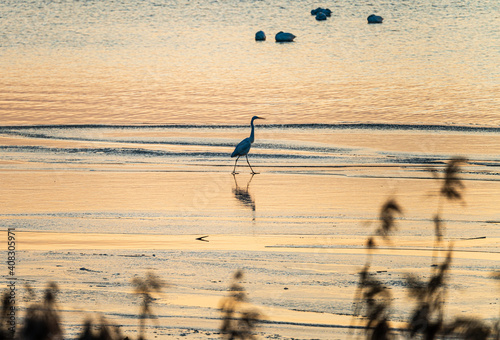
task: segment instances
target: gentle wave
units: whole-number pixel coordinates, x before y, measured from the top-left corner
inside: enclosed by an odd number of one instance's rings
[[[0,136],[13,138],[9,142],[14,144],[0,145],[0,160],[4,161],[5,168],[41,167],[51,164],[85,164],[96,170],[100,170],[99,164],[179,164],[227,166],[235,163],[229,156],[240,138],[246,137],[250,128],[246,125],[52,125],[34,125],[30,126],[0,126]],[[269,124],[258,126],[258,130],[268,130],[267,134],[263,133],[252,147],[251,158],[259,166],[289,167],[294,166],[306,167],[350,165],[363,166],[371,165],[386,166],[422,165],[427,166],[444,166],[446,161],[457,154],[468,155],[467,151],[460,153],[455,146],[457,142],[466,139],[472,141],[471,148],[490,143],[500,135],[500,128],[463,126],[382,124]],[[483,153],[469,156],[470,175],[490,180],[497,178],[500,161],[494,148]],[[405,138],[410,138],[412,130],[426,135],[428,145],[410,144],[405,146]],[[344,140],[350,133],[338,134],[332,133],[330,138],[317,138],[340,130],[357,131],[355,139]],[[396,140],[386,136],[385,131],[402,131]]]
[[[465,132],[500,133],[500,128],[479,126],[455,125],[443,125],[421,124],[416,125],[408,124],[365,123],[347,123],[343,124],[259,124],[259,129],[314,129],[349,130],[388,130],[417,131],[434,131]],[[248,124],[240,125],[229,125],[219,124],[215,125],[179,124],[151,125],[124,125],[84,124],[82,125],[77,124],[73,125],[20,125],[0,126],[0,133],[7,133],[12,130],[47,129],[234,129],[245,128],[249,126]]]
[[[127,157],[141,157],[143,163],[162,163],[161,159],[187,158],[191,160],[202,160],[206,161],[211,160],[217,161],[222,159],[227,160],[230,155],[226,152],[207,151],[203,152],[195,151],[191,152],[187,151],[181,151],[177,152],[173,151],[151,150],[140,148],[69,148],[58,148],[39,146],[0,146],[0,151],[16,153],[27,153],[35,155],[56,156],[56,155],[67,156],[72,155],[87,156],[83,159],[72,159],[64,158],[59,161],[52,159],[45,158],[45,163],[74,163],[87,162],[92,163],[97,156],[108,156],[121,157],[121,162],[137,162],[137,158],[132,158],[128,159]],[[314,162],[307,165],[301,164],[300,167],[311,168],[335,164],[339,161],[351,163],[353,155],[341,157],[334,154],[297,154],[255,153],[251,155],[253,160],[267,161],[292,160],[299,160]],[[379,155],[366,156],[361,158],[356,157],[356,164],[359,166],[374,162],[380,165],[397,164],[445,165],[444,161],[438,157],[434,156],[418,156],[410,154],[404,154],[393,158],[388,159]],[[295,151],[304,151],[297,147]],[[497,162],[492,166],[498,166]],[[290,167],[289,163],[285,167]],[[317,163],[313,161],[318,161],[321,163]],[[272,165],[277,167],[277,164]]]
[[[190,157],[194,158],[201,157],[214,158],[221,157],[228,158],[228,152],[180,152],[153,150],[128,148],[54,148],[38,146],[0,146],[0,150],[4,151],[15,152],[49,153],[52,154],[77,154],[94,155],[92,156],[101,155],[128,156],[140,156],[175,157]],[[255,157],[266,159],[315,159],[328,158],[314,155],[302,155],[280,154],[264,154],[260,153]]]

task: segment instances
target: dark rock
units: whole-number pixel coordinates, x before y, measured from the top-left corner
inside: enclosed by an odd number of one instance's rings
[[[262,31],[258,31],[255,36],[255,40],[258,41],[264,41],[266,40],[266,36],[264,32]]]
[[[380,16],[374,15],[376,14],[372,14],[366,18],[369,24],[381,23],[383,22],[383,18]]]
[[[318,12],[316,15],[315,19],[319,21],[322,21],[327,20],[327,17],[325,13],[323,12]]]
[[[296,36],[290,33],[286,33],[286,32],[281,31],[277,33],[275,37],[276,42],[292,42],[295,38]]]

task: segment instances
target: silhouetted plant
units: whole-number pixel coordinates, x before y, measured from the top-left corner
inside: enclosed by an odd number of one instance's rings
[[[493,339],[496,340],[500,340],[500,320],[498,320],[494,323],[493,330]]]
[[[451,158],[445,170],[444,180],[443,185],[440,192],[442,196],[443,196],[449,200],[463,200],[462,191],[465,188],[458,174],[460,173],[460,165],[468,161],[467,159],[462,157]]]
[[[414,275],[408,275],[407,280],[409,295],[417,299],[417,305],[408,323],[409,334],[412,338],[420,334],[426,340],[435,339],[439,336],[451,336],[465,339],[478,340],[486,339],[492,334],[496,333],[495,328],[478,319],[466,317],[457,317],[451,322],[445,325],[444,308],[446,297],[446,282],[447,274],[450,268],[452,257],[452,246],[450,246],[445,260],[439,265],[433,265],[432,274],[428,282],[424,282]],[[442,242],[444,234],[444,227],[441,217],[443,199],[451,201],[460,201],[464,203],[463,196],[464,185],[459,176],[461,165],[467,161],[465,158],[454,158],[449,161],[445,170],[442,186],[440,190],[438,208],[433,220],[435,232],[435,241],[433,249],[433,263],[435,263],[437,245]]]
[[[396,230],[395,215],[402,215],[402,209],[398,203],[393,199],[388,199],[382,206],[379,217],[380,224],[373,235],[368,238],[366,243],[366,247],[368,254],[367,261],[364,268],[360,273],[358,287],[355,293],[353,319],[361,316],[367,319],[365,327],[367,339],[374,339],[381,340],[393,338],[390,331],[389,314],[392,296],[388,288],[381,282],[375,278],[375,274],[369,273],[372,253],[377,246],[376,237],[381,237],[384,242],[389,242],[391,234]]]
[[[494,339],[496,340],[500,340],[500,306],[499,309],[499,316],[493,327],[494,332],[495,336]],[[497,280],[500,289],[500,271],[497,271],[492,273],[492,278],[496,280]]]
[[[155,292],[159,293],[165,285],[163,281],[157,276],[150,272],[149,271],[144,279],[136,277],[132,280],[132,283],[135,288],[134,292],[142,298],[140,314],[139,316],[140,320],[139,335],[139,339],[144,339],[144,335],[145,319],[148,318],[154,319],[155,317],[151,309],[151,307],[153,300],[152,294]]]
[[[6,339],[5,340],[14,338],[15,333],[15,325],[10,323],[11,309],[12,305],[9,290],[8,290],[3,293],[2,298],[2,309],[0,327],[0,340]]]
[[[468,160],[462,157],[458,157],[450,160],[448,163],[444,173],[443,182],[440,191],[437,211],[434,217],[435,243],[436,241],[435,247],[440,244],[444,235],[444,225],[441,218],[443,201],[442,198],[452,201],[457,200],[464,202],[462,193],[465,188],[459,175],[460,171],[460,166]]]
[[[455,337],[459,337],[463,339],[474,340],[485,340],[489,338],[490,334],[492,334],[492,328],[486,324],[481,320],[473,318],[457,318],[448,325],[443,328],[443,334],[447,336],[452,335]]]
[[[113,327],[108,325],[103,316],[98,327],[98,332],[94,332],[94,326],[91,320],[89,319],[85,322],[84,329],[82,333],[78,338],[78,340],[124,340],[124,338],[120,331],[119,327]]]
[[[245,290],[240,282],[243,278],[244,274],[240,269],[234,275],[229,291],[229,296],[222,299],[219,307],[221,311],[223,321],[220,329],[223,337],[230,340],[237,339],[255,339],[254,333],[257,327],[258,323],[262,316],[259,310],[254,307],[248,305],[248,299]]]
[[[391,294],[388,289],[369,272],[369,267],[367,264],[360,273],[360,278],[357,291],[355,297],[355,303],[354,316],[358,317],[362,316],[368,319],[365,330],[368,339],[381,340],[391,338],[389,320],[389,311],[391,304]]]
[[[444,327],[444,306],[446,298],[446,276],[450,268],[452,256],[452,247],[450,246],[445,260],[439,265],[435,265],[428,282],[421,281],[417,276],[411,275],[407,277],[407,284],[409,288],[409,294],[417,300],[417,305],[412,314],[408,324],[409,334],[412,338],[420,334],[427,340],[434,339],[440,333],[444,335],[452,334],[466,337],[476,331],[477,339],[482,339],[481,335],[487,337],[492,331],[487,325],[474,319],[458,318],[452,323]],[[355,297],[354,317],[363,315],[367,319],[366,328],[367,339],[386,339],[391,337],[389,319],[389,312],[391,295],[387,288],[369,272],[372,254],[377,246],[377,237],[381,237],[384,242],[390,242],[390,236],[396,228],[395,221],[396,215],[402,215],[402,208],[392,198],[382,205],[380,215],[380,225],[372,236],[367,239],[366,246],[369,255],[361,274]],[[437,211],[434,217],[435,241],[433,249],[433,264],[436,257],[437,245],[442,242],[444,231],[441,215],[443,200],[456,201],[463,201],[463,191],[465,187],[459,176],[461,165],[467,161],[465,158],[453,158],[448,163],[443,178],[443,183],[440,189]]]
[[[450,246],[446,259],[438,267],[437,271],[430,278],[428,282],[424,282],[414,275],[407,276],[407,283],[409,291],[409,295],[417,300],[417,306],[413,312],[408,326],[411,338],[420,333],[426,338],[424,339],[434,339],[443,326],[444,314],[444,308],[446,292],[445,286],[446,276],[451,264],[452,256],[452,250]]]
[[[93,327],[92,322],[91,320],[86,320],[84,326],[84,328],[82,334],[77,338],[80,340],[91,340],[95,339],[93,331]]]
[[[442,180],[442,185],[439,194],[439,199],[436,213],[433,219],[435,239],[433,248],[432,265],[433,271],[429,282],[422,282],[415,276],[411,275],[407,277],[407,281],[409,289],[409,295],[417,299],[417,305],[410,320],[409,325],[410,336],[413,337],[417,334],[421,333],[425,339],[434,339],[443,328],[444,316],[444,308],[446,292],[445,279],[451,263],[452,255],[452,251],[451,246],[444,262],[439,265],[435,265],[439,246],[444,238],[444,225],[441,218],[443,203],[443,199],[451,201],[463,201],[463,191],[465,187],[459,175],[460,171],[460,166],[468,160],[459,156],[451,159],[446,166]]]
[[[390,199],[382,206],[380,214],[380,218],[381,224],[376,233],[384,239],[387,240],[392,232],[396,229],[396,227],[394,219],[396,214],[402,215],[402,210],[398,203],[394,199]]]
[[[36,294],[34,289],[27,283],[26,283],[24,287],[26,291],[25,301],[26,301],[30,302],[35,300],[36,298]]]
[[[393,199],[389,199],[383,205],[380,211],[379,219],[380,223],[379,227],[375,231],[375,232],[372,236],[367,239],[366,248],[370,256],[368,257],[366,266],[369,266],[370,261],[373,250],[377,247],[376,236],[381,237],[384,242],[390,242],[390,236],[397,228],[395,221],[395,215],[402,215],[403,213],[402,209],[398,203]]]
[[[60,319],[55,304],[58,291],[58,287],[54,282],[50,282],[45,292],[43,302],[42,304],[34,304],[28,307],[23,327],[21,329],[19,337],[20,340],[53,340],[62,339],[63,337],[62,329],[60,325]]]

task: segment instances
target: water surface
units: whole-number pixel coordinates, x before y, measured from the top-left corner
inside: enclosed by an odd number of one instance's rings
[[[200,0],[192,1],[36,1],[29,2],[5,1],[0,5],[0,72],[0,95],[1,125],[32,124],[244,124],[255,114],[265,116],[269,123],[388,123],[499,126],[499,86],[499,2],[492,0],[466,2],[449,0],[436,3],[429,1],[396,2],[378,1],[337,2],[328,4],[334,15],[325,22],[318,22],[308,13],[319,4],[309,1],[242,1],[232,2]],[[291,32],[298,36],[293,44],[276,44],[272,36],[280,30]],[[386,19],[382,25],[368,25],[365,18],[372,13],[381,14]],[[268,42],[254,42],[254,33],[262,29],[268,34]]]
[[[59,300],[68,337],[76,337],[81,328],[83,311],[102,314],[131,333],[137,329],[138,303],[131,294],[130,279],[152,269],[172,285],[154,304],[160,320],[157,335],[204,339],[215,334],[219,325],[218,304],[234,271],[243,268],[248,278],[245,284],[251,300],[270,316],[263,330],[263,337],[345,338],[348,328],[359,271],[366,261],[365,242],[378,226],[379,206],[392,197],[404,207],[393,244],[385,244],[373,258],[373,268],[394,293],[393,322],[404,321],[410,313],[404,276],[412,272],[428,278],[432,254],[433,224],[443,172],[449,159],[459,156],[469,159],[460,172],[465,188],[464,201],[445,204],[441,212],[446,228],[445,242],[454,242],[455,249],[448,304],[450,316],[475,314],[491,322],[498,313],[495,297],[491,272],[498,268],[500,155],[499,71],[500,5],[497,1],[367,1],[324,3],[279,0],[267,1],[157,0],[153,1],[37,0],[22,2],[7,0],[0,4],[0,216],[2,227],[15,227],[18,234],[19,285],[30,283],[39,293],[47,281],[56,280],[62,289]],[[230,174],[235,160],[229,157],[235,145],[250,133],[248,123],[254,114],[267,118],[256,126],[256,141],[248,158],[259,174],[252,177],[241,159],[236,177]],[[334,14],[325,22],[316,22],[309,11],[319,6],[330,7]],[[276,44],[272,37],[281,29],[298,35],[294,44]],[[386,18],[382,25],[368,25],[365,18],[374,12]],[[254,33],[264,29],[269,40],[255,43]],[[209,243],[195,240],[207,234]]]

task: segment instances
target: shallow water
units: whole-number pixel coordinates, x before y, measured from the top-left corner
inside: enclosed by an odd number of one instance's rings
[[[148,332],[163,337],[217,338],[219,323],[218,302],[224,296],[232,273],[241,267],[248,276],[244,283],[252,302],[268,316],[260,331],[263,337],[345,338],[352,330],[352,303],[360,270],[368,257],[363,245],[377,227],[380,207],[390,197],[402,204],[404,215],[397,219],[398,228],[390,243],[383,244],[373,258],[372,267],[393,292],[394,327],[402,327],[410,312],[404,278],[410,272],[427,278],[433,254],[433,219],[440,203],[438,196],[446,163],[453,155],[471,155],[460,174],[465,186],[464,202],[447,202],[441,211],[446,230],[444,246],[454,243],[454,257],[450,281],[449,315],[476,315],[491,322],[498,312],[491,272],[498,267],[500,168],[497,149],[500,133],[495,129],[429,127],[423,128],[391,126],[299,126],[257,126],[257,140],[249,157],[259,174],[252,176],[243,159],[238,166],[239,175],[232,176],[233,159],[228,158],[234,144],[248,132],[248,127],[231,126],[93,127],[1,127],[2,135],[0,205],[2,226],[15,228],[18,236],[19,283],[28,283],[40,290],[49,279],[61,284],[60,304],[67,334],[75,337],[81,328],[83,313],[102,314],[130,335],[137,329],[137,299],[131,294],[130,279],[152,269],[171,284],[154,304],[160,325],[151,324]],[[206,243],[195,239],[208,234]]]

